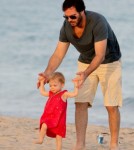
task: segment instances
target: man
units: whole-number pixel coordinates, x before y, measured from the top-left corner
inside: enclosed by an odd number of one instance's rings
[[[75,114],[76,134],[76,144],[73,150],[85,150],[85,140],[86,130],[88,119],[88,110],[92,105],[93,100],[95,95],[98,83],[101,85],[102,91],[104,98],[104,105],[107,109],[109,121],[109,126],[111,134],[110,150],[119,150],[118,144],[118,140],[120,124],[120,113],[118,107],[122,105],[121,78],[121,61],[120,63],[121,54],[117,39],[109,24],[103,16],[97,13],[85,10],[85,5],[83,0],[65,0],[62,7],[64,14],[65,20],[62,27],[60,31],[59,41],[55,50],[49,61],[48,65],[44,72],[39,74],[39,81],[42,77],[46,79],[46,83],[50,74],[51,74],[58,68],[66,54],[69,47],[70,43],[75,46],[75,48],[79,51],[80,55],[78,59],[78,74],[77,72],[79,83],[79,93],[75,101],[76,110]]]

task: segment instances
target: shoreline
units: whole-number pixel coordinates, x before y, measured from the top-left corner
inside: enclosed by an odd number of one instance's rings
[[[38,136],[38,134],[39,120],[37,119],[24,118],[4,116],[0,116],[0,150],[39,150],[37,149],[44,150],[55,150],[55,139],[47,137],[45,137],[44,142],[42,145],[37,145],[33,144],[33,142]],[[109,143],[110,139],[110,135],[109,128],[104,126],[92,125],[88,125],[86,135],[86,145],[87,149],[85,150],[108,150]],[[119,146],[121,150],[133,150],[134,144],[134,128],[122,128],[120,129],[119,142]],[[67,131],[66,138],[63,139],[63,150],[71,150],[71,149],[75,143],[75,139],[76,139],[75,135],[76,133],[74,124],[69,123],[68,125],[67,123]],[[97,141],[97,137],[101,132],[104,136],[104,140],[103,144],[98,144]]]

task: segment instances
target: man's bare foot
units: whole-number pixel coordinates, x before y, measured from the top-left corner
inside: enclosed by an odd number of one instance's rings
[[[73,146],[75,147],[71,150],[86,150],[86,148],[81,146]]]
[[[117,146],[112,146],[111,145],[110,150],[119,150],[119,147]]]

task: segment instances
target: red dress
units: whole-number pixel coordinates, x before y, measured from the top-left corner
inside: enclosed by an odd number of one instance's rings
[[[56,135],[59,135],[63,137],[64,138],[66,134],[66,116],[67,104],[67,100],[65,103],[61,98],[62,94],[68,90],[65,90],[60,92],[56,94],[55,94],[50,91],[49,93],[49,97],[47,101],[45,106],[44,111],[40,119],[40,130],[42,125],[44,122],[47,126],[47,130],[46,135],[50,137],[56,137]]]

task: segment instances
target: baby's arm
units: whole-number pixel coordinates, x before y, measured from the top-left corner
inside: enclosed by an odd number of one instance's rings
[[[68,98],[72,98],[78,95],[78,80],[73,79],[75,80],[73,80],[74,86],[74,91],[70,92],[65,92],[62,96],[62,98],[65,102],[67,99]]]
[[[49,92],[45,90],[44,84],[44,80],[41,80],[40,83],[40,87],[39,88],[41,95],[45,96],[49,96]]]

